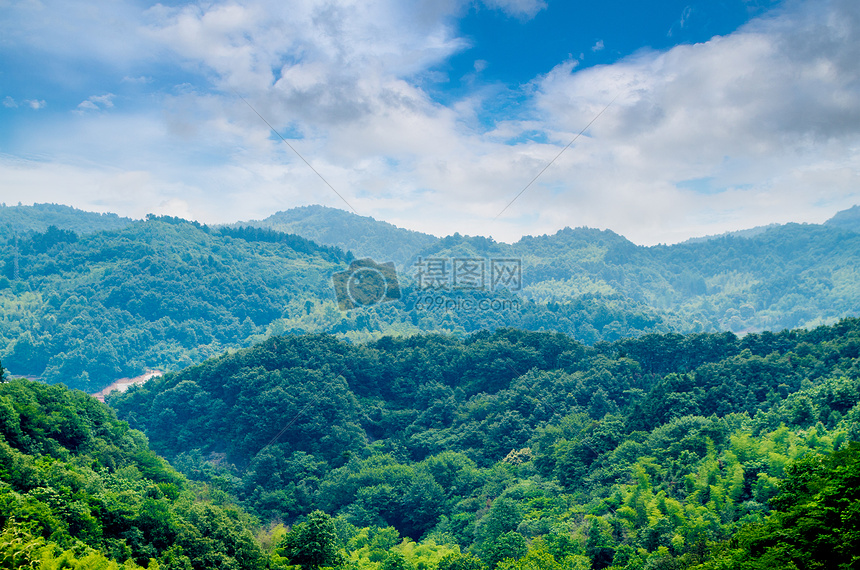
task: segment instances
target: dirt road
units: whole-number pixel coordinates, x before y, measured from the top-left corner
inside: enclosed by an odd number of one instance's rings
[[[148,370],[142,375],[132,378],[123,378],[119,379],[100,391],[91,395],[104,402],[106,395],[115,390],[122,392],[126,391],[131,386],[137,384],[141,384],[154,377],[161,376],[164,372],[160,370]]]

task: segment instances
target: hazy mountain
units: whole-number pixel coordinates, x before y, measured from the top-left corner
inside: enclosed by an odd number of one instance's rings
[[[729,236],[736,237],[743,237],[747,238],[756,236],[768,230],[781,226],[775,223],[762,226],[757,226],[753,228],[726,232],[719,234],[690,238],[681,243],[696,243]]]
[[[350,251],[358,258],[369,257],[381,262],[392,261],[401,266],[410,262],[415,253],[439,239],[431,235],[400,228],[383,221],[378,221],[371,217],[361,216],[339,209],[316,205],[295,208],[277,213],[262,220],[243,222],[236,224],[270,229],[300,235],[321,244],[339,247],[345,251]]]
[[[728,236],[667,246],[639,246],[611,231],[586,228],[566,228],[550,236],[526,237],[511,246],[481,237],[449,236],[422,250],[420,256],[450,261],[466,257],[486,259],[489,266],[493,258],[512,258],[520,261],[522,269],[522,295],[539,303],[551,303],[584,296],[619,297],[676,316],[682,330],[732,330],[736,332],[770,330],[813,325],[860,313],[860,235],[842,229],[819,225],[786,224],[767,229],[750,237]]]
[[[826,221],[825,225],[846,229],[851,231],[860,232],[860,205],[856,205],[851,208],[839,212],[831,218]]]
[[[5,238],[17,234],[23,234],[29,231],[44,232],[48,227],[53,225],[59,229],[73,231],[79,234],[91,233],[99,231],[119,229],[131,224],[134,220],[109,213],[102,214],[84,211],[72,207],[56,204],[44,203],[31,206],[8,206],[4,204],[0,208],[0,238]]]

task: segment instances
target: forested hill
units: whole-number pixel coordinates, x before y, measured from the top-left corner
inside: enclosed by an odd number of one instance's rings
[[[729,330],[738,333],[816,325],[860,314],[860,227],[854,222],[858,208],[841,211],[824,225],[804,224],[773,225],[669,246],[640,247],[612,231],[586,228],[566,228],[553,235],[527,236],[513,244],[499,243],[487,238],[456,235],[435,239],[336,209],[317,207],[291,209],[254,224],[289,230],[326,244],[339,246],[384,261],[392,259],[402,265],[402,274],[416,278],[420,260],[434,259],[446,261],[450,271],[455,259],[519,259],[522,265],[523,296],[542,305],[564,303],[574,299],[597,297],[625,313],[657,311],[667,327],[680,332]],[[593,318],[571,326],[562,315],[540,314],[546,328],[567,332],[589,342],[638,333],[642,327],[629,324],[626,318],[604,320],[591,329]],[[505,314],[503,324],[533,329],[528,319]]]
[[[17,235],[25,236],[29,232],[45,232],[51,225],[61,230],[69,230],[78,234],[120,229],[132,223],[132,219],[118,216],[114,214],[101,214],[85,211],[67,206],[55,204],[35,204],[31,206],[8,206],[4,203],[0,208],[0,239],[6,240]]]
[[[3,346],[2,361],[14,374],[28,374],[93,392],[117,378],[140,375],[146,367],[176,369],[265,337],[268,324],[292,312],[304,312],[312,300],[330,296],[330,273],[346,266],[350,256],[338,249],[318,245],[303,238],[266,230],[246,229],[216,230],[169,217],[152,217],[147,221],[137,221],[118,230],[81,234],[51,226],[43,233],[33,231],[3,245],[1,250],[5,268],[0,280],[0,340]]]
[[[226,570],[263,570],[270,559],[252,533],[259,531],[252,518],[205,485],[190,482],[148,448],[145,436],[117,420],[113,411],[83,392],[21,380],[3,381],[0,366],[0,569],[21,568],[99,570],[209,570],[216,567]]]
[[[860,205],[856,205],[851,208],[841,211],[825,222],[825,225],[846,229],[857,232],[860,232]]]
[[[456,235],[433,241],[414,252],[414,261],[432,262],[445,270],[437,290],[427,290],[415,262],[397,274],[399,299],[362,309],[341,310],[332,281],[333,274],[349,275],[352,253],[299,236],[265,228],[208,226],[164,216],[130,222],[68,208],[43,206],[0,208],[28,221],[0,237],[0,357],[12,372],[95,392],[120,377],[136,376],[151,368],[174,370],[275,334],[330,333],[357,343],[390,335],[436,332],[460,336],[501,327],[564,332],[588,344],[655,332],[754,331],[813,326],[860,314],[860,233],[828,226],[784,225],[749,238],[729,237],[673,246],[639,247],[613,232],[584,228],[563,230],[552,236],[527,237],[513,245]],[[427,239],[363,217],[356,230],[374,243],[418,248]],[[483,268],[482,287],[460,289],[453,281],[455,259]],[[491,278],[496,259],[522,269],[518,286],[493,289]],[[122,225],[112,230],[92,231],[103,221]],[[39,216],[65,224],[42,226]],[[320,222],[330,217],[321,209]],[[356,217],[341,211],[349,222]]]
[[[860,438],[860,319],[850,319],[814,329],[755,334],[651,335],[588,347],[560,334],[502,330],[461,339],[432,335],[354,345],[322,335],[282,337],[149,382],[108,399],[120,416],[149,435],[152,445],[192,478],[218,483],[262,519],[293,519],[318,508],[362,530],[344,531],[369,546],[390,526],[388,545],[397,544],[396,530],[433,550],[446,543],[479,558],[460,568],[512,570],[578,568],[848,568],[859,546],[860,448],[847,442]],[[367,567],[388,569],[386,555],[357,551]]]
[[[399,228],[389,223],[358,215],[338,209],[315,205],[296,208],[276,213],[262,220],[243,222],[235,225],[265,228],[300,235],[319,243],[334,246],[352,252],[358,257],[370,257],[382,262],[393,261],[400,266],[405,266],[413,260],[417,252],[437,241],[436,236]]]

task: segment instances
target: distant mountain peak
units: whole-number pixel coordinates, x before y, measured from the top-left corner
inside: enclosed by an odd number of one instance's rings
[[[833,217],[824,222],[824,225],[830,226],[857,232],[860,232],[860,205],[855,205],[848,209],[837,212]]]
[[[438,240],[435,236],[398,227],[388,222],[377,220],[369,216],[362,216],[344,210],[318,205],[309,205],[278,212],[264,219],[241,222],[234,225],[266,228],[299,235],[323,245],[334,246],[353,253],[357,257],[370,257],[379,261],[393,261],[402,266],[408,263],[414,254]]]

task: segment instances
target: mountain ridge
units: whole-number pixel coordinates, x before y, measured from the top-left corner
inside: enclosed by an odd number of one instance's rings
[[[456,234],[438,239],[418,235],[425,247],[411,252],[399,249],[406,264],[393,274],[394,301],[348,309],[332,278],[349,278],[357,269],[351,256],[335,245],[320,245],[307,238],[270,229],[241,226],[212,227],[167,216],[153,216],[112,229],[79,234],[50,225],[57,217],[52,213],[38,223],[47,230],[5,235],[0,245],[0,359],[17,374],[35,376],[95,392],[119,378],[137,376],[147,369],[173,370],[274,335],[326,332],[354,342],[437,332],[462,336],[505,327],[562,332],[588,344],[656,332],[751,332],[817,326],[860,314],[860,233],[825,225],[785,224],[751,237],[726,236],[702,242],[641,247],[610,230],[565,228],[552,235],[526,237],[513,244]],[[377,247],[391,241],[392,226],[380,226],[385,230],[368,243]],[[65,208],[64,215],[102,223],[103,217]],[[493,271],[500,267],[516,280],[498,281]],[[466,269],[468,280],[455,282],[455,272]],[[355,222],[353,215],[343,212],[338,217]],[[331,212],[319,208],[309,210],[323,216]],[[437,271],[431,283],[426,270]],[[364,227],[378,223],[364,218]]]

